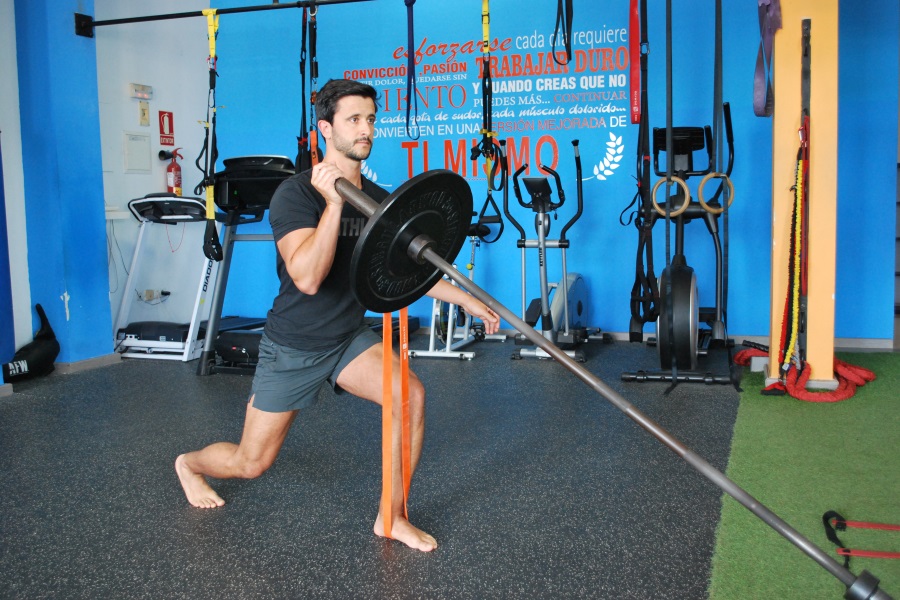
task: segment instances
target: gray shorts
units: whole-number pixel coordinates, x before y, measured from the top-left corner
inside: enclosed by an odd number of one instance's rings
[[[315,403],[319,390],[326,381],[339,393],[343,393],[336,381],[341,372],[351,361],[374,345],[381,342],[381,338],[367,326],[362,326],[345,342],[332,349],[321,351],[304,351],[276,344],[263,333],[259,346],[259,356],[251,391],[254,407],[267,412],[284,412],[307,407]]]

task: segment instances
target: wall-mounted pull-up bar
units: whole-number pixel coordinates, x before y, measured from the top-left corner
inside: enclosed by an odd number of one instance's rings
[[[95,21],[92,16],[79,13],[75,13],[75,34],[86,37],[94,37],[94,28],[100,26],[115,25],[133,23],[205,16],[203,11],[192,11],[188,12],[164,14],[147,16]],[[365,1],[372,0],[305,0],[290,3],[262,5],[242,7],[226,8],[216,10],[216,14],[220,15],[290,8],[313,8],[317,6]]]

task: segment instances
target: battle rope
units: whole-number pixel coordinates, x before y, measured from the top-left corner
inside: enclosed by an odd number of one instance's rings
[[[760,32],[760,40],[754,76],[754,84],[753,107],[755,115],[763,117],[772,115],[774,111],[774,92],[771,75],[775,32],[782,27],[782,20],[780,0],[758,0],[758,12]]]
[[[865,550],[854,550],[847,547],[837,536],[836,531],[844,531],[849,528],[868,529],[887,531],[900,531],[900,525],[845,520],[837,511],[827,511],[822,517],[826,535],[829,541],[837,546],[836,554],[844,556],[844,567],[848,569],[851,557],[900,559],[900,552],[892,552]]]
[[[808,364],[801,372],[793,364],[782,380],[771,385],[762,390],[762,395],[789,395],[798,400],[809,402],[817,402],[828,403],[846,400],[855,395],[856,389],[876,379],[875,373],[865,368],[847,363],[835,357],[833,364],[834,375],[838,382],[837,388],[832,391],[812,391],[805,389],[811,374],[811,369]],[[741,366],[749,366],[753,357],[768,357],[768,348],[764,346],[756,346],[742,349],[735,354],[734,363]]]
[[[799,133],[801,141],[797,158],[791,226],[791,235],[789,249],[790,254],[788,292],[785,304],[779,359],[781,371],[786,372],[795,360],[798,364],[805,361],[805,348],[801,347],[799,339],[801,304],[801,294],[805,292],[805,276],[801,256],[806,241],[802,225],[807,204],[808,150],[809,124],[808,118],[804,117]]]
[[[497,158],[498,153],[493,141],[497,134],[493,131],[492,120],[493,101],[492,96],[492,84],[490,66],[490,0],[482,0],[482,89],[482,116],[481,141],[470,150],[470,160],[475,161],[481,154],[486,160],[487,190],[487,197],[478,217],[475,229],[476,235],[486,243],[492,243],[498,240],[504,227],[499,208],[492,196],[492,191],[502,191],[506,181],[506,169]],[[488,225],[499,224],[499,229],[493,237],[488,237],[490,230]],[[499,165],[501,174],[500,184],[495,187],[494,181]],[[487,214],[489,206],[494,214]]]
[[[414,18],[413,6],[416,0],[404,0],[407,10],[407,89],[406,128],[407,136],[413,139],[418,139],[420,136],[417,123],[418,117],[418,104],[415,51]],[[415,130],[415,135],[411,134],[411,130]]]
[[[195,195],[202,194],[205,187],[206,207],[206,227],[203,246],[205,256],[210,260],[221,261],[223,254],[215,219],[215,166],[218,156],[216,133],[216,108],[215,93],[217,73],[216,40],[218,33],[218,16],[215,9],[206,9],[201,12],[207,17],[207,31],[209,46],[209,55],[207,60],[209,72],[209,85],[206,122],[201,122],[206,131],[202,149],[195,162],[196,166],[203,174],[203,178],[194,191]],[[203,166],[199,163],[205,158]]]

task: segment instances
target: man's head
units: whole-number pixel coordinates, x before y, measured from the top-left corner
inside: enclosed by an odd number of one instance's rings
[[[360,82],[344,79],[331,79],[316,94],[315,110],[317,119],[332,123],[339,101],[346,96],[359,96],[371,99],[377,108],[377,92],[372,86]]]
[[[316,108],[319,130],[329,149],[326,158],[334,151],[354,161],[362,161],[369,157],[372,147],[377,107],[376,103],[377,93],[371,86],[350,80],[330,80],[317,95]]]

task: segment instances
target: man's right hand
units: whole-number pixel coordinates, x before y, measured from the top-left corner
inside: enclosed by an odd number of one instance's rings
[[[313,167],[311,175],[311,181],[313,186],[325,199],[328,204],[338,209],[342,208],[344,201],[340,194],[335,190],[335,183],[337,179],[345,176],[342,172],[335,164],[328,162],[321,162]]]

